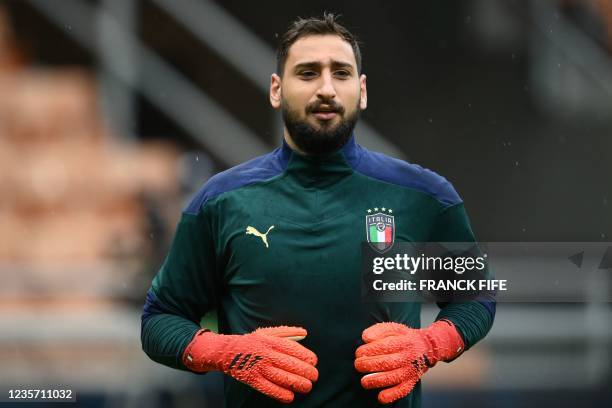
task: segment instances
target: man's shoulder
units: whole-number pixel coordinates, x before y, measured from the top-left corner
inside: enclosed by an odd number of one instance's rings
[[[216,174],[206,181],[186,207],[184,212],[193,214],[197,213],[206,202],[215,198],[222,194],[259,182],[271,179],[282,173],[286,165],[283,158],[280,153],[280,149],[276,149],[270,153],[260,156]]]
[[[422,166],[392,157],[379,152],[375,152],[362,148],[362,152],[361,157],[355,168],[356,171],[368,177],[399,186],[419,191],[434,198],[445,206],[454,205],[463,202],[453,186],[447,179],[435,172]]]

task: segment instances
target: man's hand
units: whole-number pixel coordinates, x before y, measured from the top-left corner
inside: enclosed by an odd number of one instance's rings
[[[460,354],[464,347],[463,340],[454,325],[448,321],[443,320],[435,322],[426,329],[412,329],[405,325],[397,323],[378,323],[364,330],[362,337],[365,343],[356,350],[355,368],[362,373],[370,373],[361,378],[361,385],[366,389],[385,388],[378,395],[378,399],[381,404],[388,404],[408,395],[425,372],[439,361],[446,361],[454,358]]]
[[[316,368],[317,356],[311,351],[296,342],[306,337],[307,333],[305,329],[297,327],[279,326],[280,327],[261,328],[244,335],[220,335],[202,329],[197,333],[183,354],[183,362],[186,367],[195,372],[203,372],[218,370],[283,403],[291,403],[294,398],[294,392],[307,393],[312,389],[312,383],[318,379],[318,372]]]

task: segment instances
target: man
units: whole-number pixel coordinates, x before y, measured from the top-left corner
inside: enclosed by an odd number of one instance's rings
[[[385,402],[401,408],[420,405],[420,377],[437,362],[452,360],[483,337],[492,325],[495,309],[493,300],[445,304],[434,323],[420,330],[420,305],[416,303],[365,303],[360,298],[360,250],[366,238],[364,217],[374,210],[395,216],[395,241],[422,242],[475,241],[462,202],[449,182],[429,170],[364,149],[357,144],[352,134],[360,112],[367,107],[366,76],[361,73],[361,55],[355,37],[329,13],[320,18],[300,19],[283,35],[277,56],[277,73],[271,76],[270,103],[282,112],[285,126],[283,146],[270,153],[211,177],[183,212],[172,247],[148,294],[142,318],[142,348],[155,361],[177,368],[200,373],[216,370],[224,371],[226,404],[231,407],[268,407],[290,402],[299,407],[373,407]],[[200,317],[215,308],[218,312],[220,335],[199,327]]]

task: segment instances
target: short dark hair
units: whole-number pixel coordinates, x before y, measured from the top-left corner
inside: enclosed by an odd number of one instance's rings
[[[347,28],[337,22],[339,15],[325,12],[322,17],[299,18],[290,25],[288,29],[282,36],[280,40],[276,55],[277,61],[277,74],[282,76],[290,47],[299,39],[307,36],[316,35],[325,35],[329,34],[338,36],[342,39],[350,44],[353,50],[357,66],[358,73],[361,73],[361,51],[356,36],[350,32]]]

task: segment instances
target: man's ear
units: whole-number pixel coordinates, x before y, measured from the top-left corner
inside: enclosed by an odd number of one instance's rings
[[[366,76],[367,75],[363,74],[360,77],[360,88],[361,92],[359,106],[361,110],[365,110],[367,107],[367,93],[366,80]]]
[[[275,109],[279,109],[281,105],[281,79],[279,75],[274,73],[271,75],[271,79],[269,95],[271,106]]]

